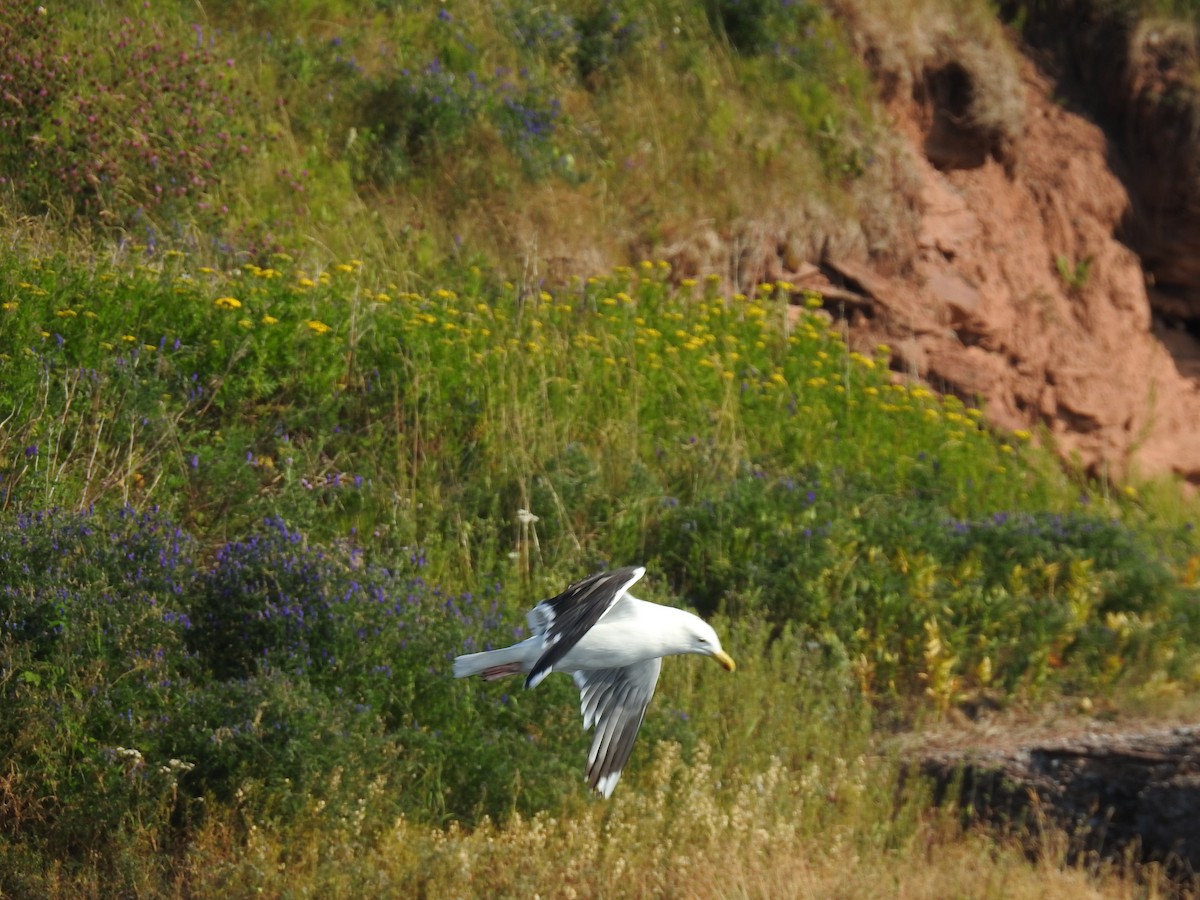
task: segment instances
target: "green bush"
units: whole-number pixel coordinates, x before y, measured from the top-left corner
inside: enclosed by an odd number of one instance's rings
[[[1000,513],[966,522],[947,515],[947,490],[904,497],[886,494],[869,475],[850,477],[816,467],[796,477],[750,472],[664,514],[650,544],[679,591],[703,610],[762,616],[779,625],[787,624],[860,660],[864,687],[872,692],[909,694],[932,689],[944,703],[968,691],[995,687],[1008,694],[1045,684],[1049,679],[1084,690],[1112,682],[1134,666],[1169,664],[1178,643],[1195,640],[1194,595],[1179,586],[1169,559],[1145,536],[1118,521],[1087,514]]]
[[[449,676],[453,655],[520,636],[502,623],[496,584],[487,586],[480,597],[447,594],[422,580],[423,553],[415,550],[397,571],[366,562],[359,551],[321,550],[278,520],[218,550],[212,564],[203,564],[194,541],[159,513],[122,510],[110,514],[43,511],[0,521],[0,753],[6,761],[0,844],[63,859],[112,858],[139,846],[173,847],[202,819],[206,802],[232,803],[251,816],[288,820],[320,805],[349,816],[364,795],[388,787],[379,823],[399,814],[430,820],[539,808],[578,783],[578,728],[565,728],[575,703],[562,701],[566,684],[524,698],[487,696]],[[517,725],[531,716],[558,722],[553,737],[533,741]]]

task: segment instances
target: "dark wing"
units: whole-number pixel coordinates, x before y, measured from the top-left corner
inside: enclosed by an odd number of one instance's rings
[[[552,671],[554,666],[645,573],[644,566],[629,566],[589,576],[573,584],[557,596],[539,603],[531,616],[531,622],[535,619],[543,626],[543,652],[527,676],[525,686],[532,689]]]
[[[585,729],[596,727],[589,754],[586,772],[589,786],[606,798],[611,795],[630,755],[648,705],[653,695],[661,668],[661,658],[653,658],[626,667],[575,672],[574,679],[581,692],[581,706]]]

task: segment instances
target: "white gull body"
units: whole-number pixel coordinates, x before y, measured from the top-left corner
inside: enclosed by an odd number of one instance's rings
[[[581,707],[585,729],[596,728],[588,757],[587,774],[589,785],[605,798],[611,796],[630,753],[659,677],[662,657],[690,653],[711,656],[731,672],[735,667],[711,626],[690,612],[637,599],[627,592],[646,571],[639,566],[598,573],[573,584],[562,593],[535,606],[526,616],[532,636],[510,647],[460,656],[454,660],[454,677],[480,675],[489,680],[526,672],[526,688],[533,688],[552,672],[571,673],[581,693]]]

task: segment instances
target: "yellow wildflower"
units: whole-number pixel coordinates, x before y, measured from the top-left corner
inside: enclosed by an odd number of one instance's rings
[[[304,288],[311,288],[315,286],[315,283],[312,279],[305,277],[299,279],[297,283],[299,287]]]
[[[253,321],[247,318],[243,318],[238,321],[238,325],[243,328],[246,329],[253,327]]]
[[[126,334],[122,336],[122,340],[129,343],[137,342],[137,339],[134,335]]]
[[[332,327],[319,320],[312,319],[304,321],[304,323],[309,329],[318,334],[324,334],[330,331]]]
[[[278,319],[276,317],[269,315],[264,315],[261,320],[263,325],[273,325],[278,323]]]
[[[219,308],[232,310],[240,308],[242,305],[238,299],[230,296],[218,297],[213,304]]]

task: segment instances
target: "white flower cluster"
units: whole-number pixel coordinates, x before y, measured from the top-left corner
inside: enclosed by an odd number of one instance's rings
[[[117,747],[115,751],[117,756],[132,763],[136,767],[140,767],[144,765],[144,759],[140,751],[134,748]]]
[[[135,748],[127,748],[119,746],[113,749],[117,759],[129,765],[131,769],[142,769],[146,764],[143,754]],[[159,773],[175,778],[190,771],[195,768],[195,764],[172,757],[166,764],[159,766]]]
[[[164,774],[177,775],[191,771],[195,767],[195,763],[185,762],[175,758],[171,758],[167,764],[160,767],[160,771]]]

